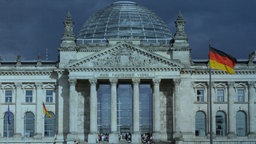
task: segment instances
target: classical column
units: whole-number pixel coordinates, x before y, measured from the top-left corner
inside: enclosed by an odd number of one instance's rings
[[[56,71],[58,75],[58,81],[55,100],[56,104],[56,114],[57,130],[57,134],[56,141],[55,139],[56,144],[63,144],[64,138],[65,140],[64,135],[65,131],[64,126],[65,128],[68,121],[66,120],[66,116],[68,116],[66,110],[69,110],[66,107],[64,99],[69,99],[68,98],[68,89],[69,83],[67,79],[69,79],[68,78],[67,74],[62,71]],[[69,100],[65,100],[67,101]],[[65,102],[67,103],[69,102]],[[65,108],[64,106],[65,104]]]
[[[34,137],[41,138],[43,136],[44,124],[44,117],[43,110],[43,106],[42,104],[44,100],[45,102],[45,95],[43,94],[42,83],[36,83],[36,124],[35,122],[36,126],[36,133],[35,131],[36,136]]]
[[[235,137],[235,131],[236,125],[235,121],[236,117],[235,118],[234,103],[235,101],[234,100],[236,95],[235,94],[234,82],[228,82],[228,137],[230,138]]]
[[[140,129],[140,116],[139,109],[140,111],[139,106],[139,85],[140,79],[138,78],[134,78],[133,80],[132,78],[133,86],[133,130],[132,139],[132,143],[139,143],[141,142]]]
[[[16,97],[15,95],[16,99],[15,112],[15,134],[13,134],[17,137],[21,136],[24,131],[24,111],[23,113],[21,106],[23,94],[22,96],[22,83],[15,83],[16,89]]]
[[[89,80],[90,84],[90,132],[88,136],[88,143],[96,143],[97,137],[98,139],[97,130],[97,94],[96,87],[97,79],[91,79]]]
[[[154,90],[153,97],[153,138],[156,142],[157,141],[161,140],[161,136],[160,131],[161,131],[160,120],[161,122],[160,115],[160,96],[159,87],[161,79],[155,78],[154,77],[153,82],[154,87],[153,90]]]
[[[179,126],[183,126],[182,125],[179,120],[180,116],[177,115],[180,113],[181,108],[180,107],[180,103],[179,105],[180,101],[179,99],[180,97],[180,84],[181,80],[179,79],[173,79],[174,85],[174,89],[173,104],[173,129],[174,135],[172,136],[176,139],[180,139],[182,136],[181,132],[180,132],[181,130]]]
[[[256,137],[255,120],[256,122],[255,115],[255,110],[254,112],[255,106],[254,102],[255,100],[255,83],[253,82],[249,82],[249,93],[248,97],[249,103],[248,109],[249,113],[248,117],[249,119],[249,137]]]
[[[110,136],[109,140],[109,143],[118,143],[119,141],[117,129],[117,85],[118,79],[114,78],[112,78],[109,80],[111,84],[111,132],[109,138]]]
[[[76,86],[77,80],[75,79],[69,79],[69,85],[70,83],[69,92],[69,128],[68,141],[72,141],[76,140],[77,130],[78,129],[77,124],[77,119],[78,115],[77,114],[78,109],[77,104],[78,106],[78,97],[76,91]]]

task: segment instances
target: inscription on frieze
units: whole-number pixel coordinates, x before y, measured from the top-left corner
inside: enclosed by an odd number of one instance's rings
[[[138,74],[130,73],[109,73],[111,74],[107,73],[100,73],[102,74],[98,74],[97,77],[102,77],[106,78],[110,77],[123,78],[128,78],[137,77],[141,77],[145,78],[154,77],[154,76],[153,74],[143,73],[136,73]]]

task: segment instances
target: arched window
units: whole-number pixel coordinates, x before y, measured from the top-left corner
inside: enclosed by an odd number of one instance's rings
[[[14,133],[14,116],[12,112],[9,112],[9,115],[7,111],[6,113],[5,111],[3,124],[4,126],[4,137],[13,137]]]
[[[31,112],[27,112],[25,113],[24,122],[24,130],[25,130],[24,132],[26,137],[33,137],[35,132],[35,117],[33,113]]]
[[[54,137],[56,133],[56,125],[55,127],[56,122],[56,118],[54,114],[55,113],[49,112],[51,115],[51,117],[47,117],[49,116],[45,115],[45,122],[44,126],[45,126],[44,136],[47,137]]]
[[[195,135],[198,136],[205,136],[206,132],[206,117],[204,112],[200,111],[198,111],[197,113],[196,111],[195,120]]]
[[[226,134],[226,116],[224,112],[220,111],[219,110],[216,114],[216,135],[221,136],[225,136]]]
[[[247,127],[246,129],[247,123],[247,118],[246,113],[242,111],[238,111],[236,114],[236,132],[237,136],[246,136],[247,132]]]

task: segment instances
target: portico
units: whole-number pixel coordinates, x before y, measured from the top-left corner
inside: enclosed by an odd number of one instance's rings
[[[161,120],[160,114],[166,111],[166,107],[161,107],[161,97],[166,97],[162,94],[160,94],[160,86],[161,80],[158,76],[152,77],[154,74],[146,73],[141,73],[139,78],[137,74],[127,73],[116,73],[112,72],[111,74],[99,74],[95,73],[95,77],[86,79],[86,76],[82,77],[69,76],[73,78],[69,80],[70,84],[70,96],[74,97],[70,99],[70,103],[72,103],[72,114],[69,115],[69,121],[74,123],[70,125],[70,130],[80,128],[75,124],[80,122],[73,122],[79,119],[79,115],[75,116],[78,112],[82,110],[81,105],[73,103],[78,102],[78,93],[84,93],[84,97],[89,97],[90,105],[88,106],[84,106],[84,108],[89,108],[89,120],[90,130],[88,133],[88,143],[95,143],[98,138],[98,134],[105,133],[109,134],[109,143],[119,143],[119,136],[123,133],[131,133],[132,137],[132,143],[141,143],[141,134],[146,133],[151,133],[156,140],[161,140],[160,135],[167,135],[167,133],[162,131]],[[76,88],[74,88],[74,80],[76,83]],[[73,140],[79,137],[74,136]],[[170,81],[169,85],[174,84]],[[87,138],[78,138],[82,140]],[[71,72],[70,74],[78,75]],[[84,91],[89,89],[89,92]],[[117,77],[112,77],[114,75]]]

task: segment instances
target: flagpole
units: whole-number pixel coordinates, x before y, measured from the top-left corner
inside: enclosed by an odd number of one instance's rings
[[[210,125],[210,144],[213,144],[213,138],[212,133],[213,135],[212,130],[212,87],[211,72],[211,68],[209,68],[209,100],[210,98],[209,103],[210,103],[209,106],[210,108],[209,109],[210,113],[209,111],[210,115],[209,121]]]

